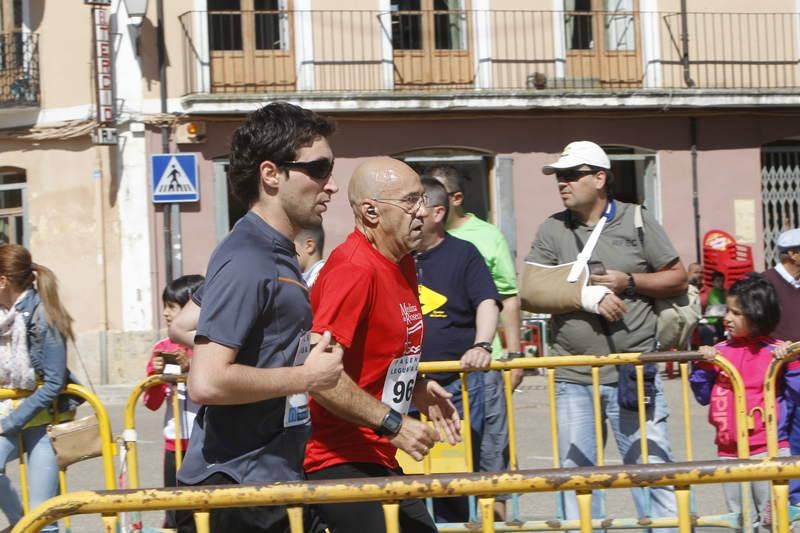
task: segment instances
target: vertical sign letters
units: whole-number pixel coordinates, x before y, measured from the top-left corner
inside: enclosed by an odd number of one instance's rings
[[[96,6],[93,10],[95,41],[96,79],[97,93],[97,119],[99,124],[108,124],[113,122],[114,116],[112,63],[111,54],[112,54],[110,28],[108,9]]]

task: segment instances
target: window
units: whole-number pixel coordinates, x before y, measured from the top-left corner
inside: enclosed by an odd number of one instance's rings
[[[0,170],[0,244],[11,243],[25,245],[27,236],[25,232],[25,208],[24,201],[25,197],[26,175],[23,169],[12,169],[7,167]]]
[[[240,0],[208,0],[208,8],[210,40],[210,49],[222,51],[242,50],[242,24]]]
[[[466,38],[467,28],[466,12],[464,11],[463,0],[436,0],[434,3],[434,25],[435,47],[438,50],[465,50],[467,46]]]
[[[565,14],[565,34],[567,41],[567,48],[571,50],[590,50],[594,48],[594,40],[592,24],[592,9],[591,0],[565,0],[564,4]]]
[[[255,44],[257,50],[281,50],[286,49],[285,44],[286,40],[285,31],[281,26],[282,24],[279,0],[255,0]]]
[[[391,4],[392,16],[392,41],[394,49],[403,50],[422,50],[422,27],[421,0],[393,0]]]

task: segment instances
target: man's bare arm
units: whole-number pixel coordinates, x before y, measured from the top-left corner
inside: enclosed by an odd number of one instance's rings
[[[342,349],[336,345],[328,350],[330,335],[326,334],[310,353],[304,364],[300,366],[272,368],[257,368],[252,366],[235,363],[238,350],[201,338],[195,346],[188,379],[188,389],[191,397],[195,402],[206,405],[234,405],[252,403],[283,396],[328,388],[334,386],[342,372]]]
[[[508,352],[521,352],[520,331],[520,314],[521,302],[518,294],[505,296],[503,300],[503,307],[500,316],[503,327],[506,344],[506,348]],[[513,369],[511,372],[512,391],[520,385],[524,377],[524,369]]]
[[[168,334],[171,340],[188,347],[193,347],[196,330],[200,314],[200,307],[192,300],[190,298],[173,320],[169,327]]]
[[[376,428],[380,426],[390,407],[375,398],[359,387],[347,374],[343,371],[336,386],[324,391],[317,391],[313,393],[314,399],[334,415],[356,425]],[[405,451],[419,462],[440,438],[439,434],[435,429],[416,419],[404,415],[402,425],[398,434],[390,440],[395,446]]]
[[[688,278],[685,268],[678,258],[656,272],[648,273],[636,273],[632,274],[637,293],[655,298],[666,298],[679,295],[686,291],[688,284]],[[619,271],[609,270],[604,274],[591,276],[592,283],[605,286],[618,295],[624,291],[628,283],[628,274]]]

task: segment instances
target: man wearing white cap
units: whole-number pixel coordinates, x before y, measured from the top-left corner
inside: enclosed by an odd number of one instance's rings
[[[781,320],[772,334],[775,338],[783,340],[800,340],[800,228],[786,231],[780,234],[776,241],[776,245],[779,253],[779,263],[773,268],[764,271],[764,277],[770,281],[776,290],[781,308]]]
[[[781,233],[775,243],[779,253],[779,263],[773,268],[767,270],[762,274],[775,288],[781,310],[780,321],[772,334],[775,339],[795,341],[800,340],[800,229],[796,228]],[[800,406],[790,399],[787,403],[787,415],[789,431],[790,447],[792,455],[800,454]],[[800,480],[790,480],[790,500],[793,505],[800,504]]]
[[[653,309],[653,299],[674,296],[686,292],[687,275],[678,255],[663,229],[647,211],[612,199],[613,179],[609,158],[600,146],[587,140],[569,143],[556,163],[543,167],[543,174],[556,176],[558,191],[566,209],[551,216],[540,226],[526,261],[543,265],[559,265],[575,261],[597,226],[591,241],[597,240],[589,256],[591,276],[590,298],[583,298],[580,307],[552,315],[553,353],[560,355],[598,354],[653,351],[656,347],[656,316]],[[556,394],[560,460],[563,467],[589,466],[597,464],[598,454],[594,432],[593,391],[591,370],[586,367],[565,367],[556,370]],[[610,424],[621,456],[626,464],[641,463],[637,411],[628,404],[618,386],[618,371],[612,365],[600,368],[600,396],[601,414]],[[649,463],[672,462],[672,455],[667,434],[667,406],[659,376],[653,370],[650,383],[652,395],[646,409]],[[674,493],[671,487],[634,489],[634,499],[639,516],[656,518],[677,516]],[[574,494],[568,493],[562,498],[566,519],[578,519],[578,507]],[[593,517],[604,517],[602,494],[593,499]]]

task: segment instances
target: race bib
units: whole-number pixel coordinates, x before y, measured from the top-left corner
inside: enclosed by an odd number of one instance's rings
[[[308,403],[308,397],[306,393],[288,395],[285,400],[284,425],[285,428],[306,424],[310,422],[310,413]],[[297,352],[294,359],[293,366],[298,366],[303,364],[306,360],[310,351],[310,345],[309,332],[302,332]]]
[[[384,385],[381,399],[383,403],[402,414],[407,414],[413,393],[420,357],[419,355],[405,355],[398,358],[394,359],[389,367]]]

